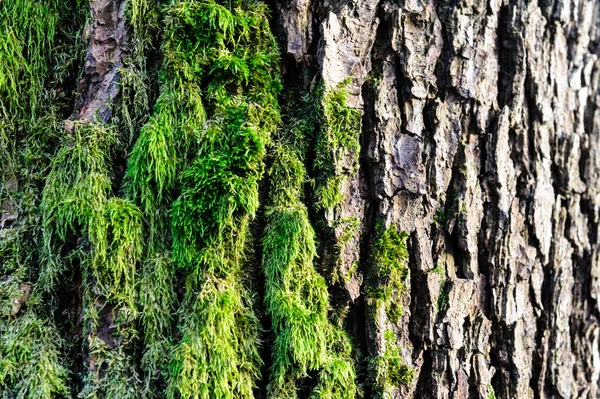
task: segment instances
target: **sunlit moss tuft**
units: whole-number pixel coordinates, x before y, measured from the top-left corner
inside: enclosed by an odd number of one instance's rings
[[[188,163],[188,149],[179,147],[174,149],[183,171],[178,184],[181,191],[171,208],[172,256],[178,267],[186,274],[186,288],[179,314],[178,328],[181,339],[175,348],[170,368],[169,395],[187,398],[252,398],[261,365],[258,349],[259,341],[259,324],[253,310],[253,295],[246,281],[249,225],[258,208],[258,184],[263,174],[266,147],[279,121],[277,96],[280,89],[278,48],[269,28],[266,5],[259,2],[244,2],[222,3],[206,1],[176,1],[167,9],[164,46],[165,66],[162,74],[168,79],[172,96],[188,101],[187,89],[197,87],[207,87],[202,93],[201,102],[206,110],[206,123],[199,123],[199,114],[191,107],[178,107],[177,119],[168,117],[166,122],[174,124],[173,135],[180,129],[195,155]]]
[[[76,125],[69,134],[64,136],[63,145],[53,160],[50,172],[47,177],[40,206],[43,220],[45,261],[40,274],[39,285],[42,290],[51,290],[66,267],[59,250],[70,234],[78,235],[80,242],[94,240],[100,247],[100,251],[106,251],[106,224],[104,214],[104,207],[110,193],[111,185],[109,167],[110,151],[115,142],[115,135],[113,130],[95,124],[81,123]]]
[[[393,387],[397,387],[403,385],[410,385],[414,381],[415,375],[414,369],[409,366],[404,360],[397,345],[395,333],[391,330],[386,330],[384,334],[385,344],[385,350],[382,354],[372,359],[369,372],[373,382],[373,386],[375,394],[375,398],[387,399],[392,397],[391,391]]]
[[[6,397],[15,397],[33,399],[48,399],[67,396],[70,392],[67,384],[68,374],[68,366],[62,357],[61,347],[65,344],[51,320],[37,316],[35,312],[39,310],[28,309],[25,313],[14,319],[0,318],[0,380],[0,388]]]
[[[376,309],[382,305],[385,309],[390,320],[395,324],[402,315],[401,297],[406,291],[406,281],[409,275],[408,262],[407,239],[409,235],[405,232],[399,232],[393,227],[384,229],[382,225],[378,225],[376,231],[377,238],[374,245],[372,253],[372,265],[368,275],[368,291],[370,298],[374,300]]]
[[[269,398],[294,398],[298,396],[299,382],[305,376],[316,372],[317,383],[310,397],[318,398],[354,398],[356,394],[355,374],[349,341],[345,333],[331,323],[328,317],[329,297],[326,281],[315,269],[316,250],[315,233],[309,221],[307,209],[301,201],[307,177],[304,163],[314,125],[306,116],[313,99],[307,95],[301,100],[299,110],[290,111],[286,116],[285,125],[279,132],[273,146],[271,167],[269,171],[270,183],[269,204],[265,212],[266,225],[263,236],[263,255],[262,264],[265,277],[265,305],[271,318],[273,331],[275,335],[272,350],[271,380],[268,388]]]
[[[128,201],[118,198],[110,198],[104,205],[105,231],[97,231],[91,238],[93,247],[92,272],[103,292],[106,297],[120,304],[124,304],[133,309],[135,305],[136,292],[135,287],[136,268],[141,259],[142,253],[143,237],[142,214],[135,205]]]
[[[408,233],[404,232],[399,232],[394,225],[387,228],[381,223],[376,225],[375,234],[375,240],[372,251],[369,273],[367,275],[367,293],[369,313],[374,320],[371,321],[376,324],[380,322],[378,318],[382,311],[386,313],[389,323],[397,324],[402,316],[402,306],[403,296],[407,291],[406,282],[409,275],[408,263],[409,257],[407,246]],[[395,333],[390,329],[385,329],[384,334],[385,346],[379,354],[370,359],[369,375],[377,398],[391,398],[391,388],[411,384],[414,378],[414,370],[406,364],[400,353]]]

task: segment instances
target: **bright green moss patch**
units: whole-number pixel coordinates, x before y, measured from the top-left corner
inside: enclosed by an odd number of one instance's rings
[[[437,312],[443,312],[447,309],[448,305],[450,285],[450,281],[446,278],[446,271],[443,262],[439,261],[435,268],[429,272],[440,276],[439,285],[439,294],[435,303],[435,307]]]
[[[257,1],[174,0],[166,4],[153,0],[128,0],[127,54],[120,70],[119,93],[108,124],[62,120],[73,112],[78,71],[85,58],[86,37],[75,26],[88,16],[89,3],[79,0],[11,1],[0,4],[0,191],[0,207],[15,211],[15,223],[0,230],[0,333],[5,340],[0,343],[0,390],[4,395],[27,398],[77,397],[84,398],[126,398],[155,397],[221,399],[254,398],[263,362],[259,353],[262,331],[255,311],[256,291],[251,225],[259,209],[259,192],[268,152],[270,164],[261,264],[264,272],[265,307],[273,336],[268,394],[271,399],[304,396],[325,399],[353,399],[358,394],[352,342],[332,308],[326,281],[315,268],[317,242],[303,195],[312,182],[306,176],[307,153],[314,151],[317,210],[329,211],[343,202],[340,186],[357,171],[361,113],[347,106],[345,85],[292,100],[283,124],[277,99],[281,91],[279,50],[270,29],[267,5]],[[361,225],[355,217],[335,222],[344,229],[338,250],[353,239]],[[69,348],[64,345],[62,334],[69,335]]]
[[[383,354],[373,359],[370,372],[374,381],[374,387],[376,398],[380,398],[384,399],[391,398],[391,388],[403,385],[410,385],[414,381],[415,373],[413,369],[405,363],[400,353],[399,347],[397,346],[395,334],[392,330],[386,330],[384,335],[385,343],[385,349]]]
[[[325,281],[315,270],[313,264],[316,254],[313,230],[309,223],[306,209],[300,204],[275,207],[269,208],[266,216],[268,221],[263,240],[263,266],[266,279],[266,301],[269,313],[271,314],[276,335],[273,354],[273,373],[278,379],[277,383],[282,384],[288,368],[297,368],[297,376],[303,376],[310,370],[317,370],[325,364],[327,353],[327,333],[330,328],[327,316],[329,298]]]
[[[63,244],[74,241],[78,244],[65,258],[81,265],[84,297],[84,324],[88,355],[86,359],[87,372],[80,398],[90,398],[122,396],[138,397],[134,382],[137,381],[131,349],[131,345],[137,334],[133,324],[136,317],[136,299],[135,278],[137,265],[141,261],[143,238],[142,214],[132,202],[117,198],[111,198],[110,159],[111,150],[116,142],[115,132],[111,127],[92,123],[74,123],[67,131],[61,148],[54,159],[43,193],[41,207],[43,219],[46,262],[42,271],[39,284],[44,291],[52,289],[67,264],[61,253]]]
[[[206,129],[200,151],[195,161],[182,175],[183,192],[172,207],[173,229],[173,256],[179,265],[194,268],[205,248],[227,242],[235,242],[235,237],[226,237],[227,234],[239,235],[237,229],[230,229],[249,215],[254,215],[258,207],[258,183],[262,175],[265,146],[268,138],[267,131],[262,131],[259,121],[258,109],[245,102],[235,101],[223,110],[226,115],[219,115],[218,119]],[[219,264],[213,265],[225,272]],[[240,251],[236,247],[232,247],[231,251]],[[241,253],[233,255],[239,257]]]
[[[305,119],[311,104],[310,97],[305,97],[293,103],[299,108],[292,110],[287,108],[285,124],[279,131],[273,146],[271,167],[269,171],[270,183],[269,204],[265,212],[266,225],[263,236],[263,253],[262,264],[265,277],[265,303],[272,322],[273,331],[275,335],[272,350],[271,379],[268,390],[269,398],[297,398],[299,381],[310,373],[315,373],[317,380],[311,397],[350,399],[356,396],[355,374],[349,340],[345,333],[331,322],[328,317],[329,297],[326,281],[316,270],[314,264],[317,256],[314,230],[309,221],[307,209],[302,202],[304,187],[307,178],[304,164],[307,148],[306,142],[310,137],[314,125]]]
[[[170,381],[168,397],[199,398],[252,398],[254,387],[259,376],[260,359],[258,351],[258,322],[252,310],[252,304],[245,287],[238,282],[236,273],[232,277],[224,278],[204,273],[204,281],[199,281],[197,276],[192,274],[186,282],[187,293],[181,308],[186,313],[181,313],[180,328],[182,340],[177,344],[170,368]],[[234,262],[223,264],[223,266],[237,267]]]
[[[190,84],[184,90],[173,87],[176,83],[170,81],[161,87],[161,94],[157,101],[151,118],[143,127],[129,159],[126,178],[128,194],[139,202],[148,216],[152,217],[164,200],[168,200],[174,185],[176,172],[181,170],[186,165],[187,149],[193,143],[204,123],[204,113],[199,89],[196,85]]]
[[[173,329],[173,323],[176,300],[176,295],[174,291],[174,276],[175,266],[167,251],[156,251],[146,258],[142,267],[142,278],[140,283],[138,300],[141,311],[141,323],[145,350],[140,364],[145,374],[144,389],[146,393],[152,392],[154,388],[153,383],[160,379],[166,380],[169,376],[166,372],[170,360],[166,354],[170,353]]]
[[[372,265],[368,277],[368,288],[370,296],[375,302],[375,308],[384,307],[389,318],[393,323],[397,323],[402,315],[402,296],[406,290],[406,281],[409,274],[407,245],[406,241],[408,237],[407,232],[399,232],[393,227],[384,229],[382,225],[377,225],[376,232],[377,237],[372,250]]]
[[[408,234],[404,232],[398,232],[394,226],[384,228],[383,224],[377,224],[375,231],[375,240],[372,250],[370,271],[367,277],[367,290],[370,312],[375,324],[380,322],[378,318],[382,308],[387,316],[389,323],[395,324],[399,322],[402,315],[402,297],[406,290],[406,281],[409,276],[407,242]],[[405,364],[398,347],[395,333],[390,328],[384,331],[385,348],[380,349],[380,353],[372,358],[370,368],[370,373],[374,390],[379,398],[391,398],[391,389],[400,385],[409,385],[414,378],[414,372],[409,366]]]
[[[65,2],[58,0],[42,1],[13,0],[4,2],[0,6],[0,21],[7,21],[0,25],[0,60],[0,96],[8,101],[2,101],[3,108],[7,105],[14,112],[15,108],[28,109],[35,115],[40,107],[41,95],[44,87],[50,52],[52,47],[59,17],[57,10],[65,6]]]
[[[317,185],[315,191],[317,201],[316,205],[318,209],[327,210],[332,209],[342,203],[343,197],[340,187],[343,180],[356,173],[358,166],[362,117],[359,110],[348,107],[346,85],[350,82],[346,81],[334,89],[326,90],[321,87],[316,96],[321,98],[322,118],[316,145],[316,157],[314,167],[317,174]]]
[[[83,398],[100,398],[113,397],[138,398],[140,390],[139,378],[136,371],[135,360],[132,353],[132,346],[138,334],[134,324],[137,317],[136,269],[141,259],[143,238],[141,213],[136,206],[129,201],[117,198],[110,198],[103,206],[103,223],[96,223],[96,234],[90,235],[91,245],[91,252],[89,256],[82,254],[80,258],[84,266],[84,275],[87,285],[84,296],[85,308],[85,322],[87,330],[87,342],[89,354],[87,360],[88,372],[84,380],[84,388],[79,396]]]
[[[195,137],[194,156],[183,170],[179,185],[181,192],[171,206],[172,257],[179,268],[186,274],[186,289],[179,313],[178,329],[181,340],[175,347],[170,369],[168,394],[185,398],[252,398],[261,365],[259,354],[259,324],[253,310],[252,293],[246,280],[249,226],[258,208],[258,184],[263,175],[266,147],[279,122],[277,98],[280,89],[278,48],[268,25],[266,5],[258,2],[221,2],[207,1],[176,1],[167,10],[164,51],[166,64],[162,73],[169,81],[171,95],[187,104],[189,89],[204,87],[201,100],[206,110],[206,123],[200,123],[199,107],[176,107],[177,114],[166,113],[166,121],[174,127],[172,135],[188,141]],[[186,159],[185,150],[174,148],[178,159]],[[143,177],[141,181],[156,185],[151,178]]]
[[[488,393],[487,395],[487,399],[497,399],[497,397],[494,389],[492,385],[490,384],[488,384],[487,389]]]
[[[360,150],[360,138],[362,127],[362,115],[360,110],[349,107],[347,85],[351,82],[349,78],[332,88],[318,87],[314,94],[318,105],[316,128],[315,158],[313,166],[314,176],[314,208],[323,219],[321,233],[323,237],[323,247],[326,255],[323,262],[328,275],[328,283],[348,287],[352,280],[361,278],[354,273],[358,270],[354,265],[346,264],[349,256],[343,256],[360,236],[361,221],[356,217],[343,217],[340,213],[342,204],[349,199],[344,197],[351,179],[358,174]],[[343,305],[335,311],[340,317],[346,312]]]
[[[106,250],[106,226],[104,214],[104,207],[110,193],[111,186],[109,169],[110,151],[116,141],[114,131],[96,124],[82,123],[74,126],[70,133],[64,136],[63,145],[53,160],[42,196],[41,209],[44,231],[45,262],[41,271],[39,286],[44,291],[53,289],[60,275],[66,268],[64,261],[59,255],[61,247],[68,237],[74,234],[80,238],[81,245],[83,237],[99,246],[101,252]]]
[[[29,310],[16,319],[0,318],[0,380],[0,391],[7,397],[14,397],[32,399],[48,399],[66,396],[70,393],[67,383],[68,373],[68,365],[62,357],[61,350],[64,343],[52,321],[47,318],[37,316],[34,310]]]
[[[142,216],[137,207],[129,201],[118,198],[111,198],[104,206],[104,214],[105,220],[104,231],[98,231],[93,243],[94,249],[92,264],[93,273],[99,284],[103,289],[104,295],[118,303],[126,305],[133,310],[136,298],[135,283],[136,267],[141,260],[143,239]]]

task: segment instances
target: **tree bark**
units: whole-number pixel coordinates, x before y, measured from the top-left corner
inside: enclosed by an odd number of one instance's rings
[[[600,128],[598,97],[600,15],[597,1],[458,1],[367,1],[354,2],[289,1],[277,3],[277,20],[285,41],[287,70],[297,70],[299,65],[317,67],[326,87],[333,87],[350,77],[348,105],[364,113],[359,171],[343,185],[344,203],[330,219],[356,216],[362,227],[342,250],[341,263],[346,270],[359,258],[367,269],[369,244],[377,218],[409,233],[410,275],[403,317],[393,324],[383,315],[371,322],[358,317],[357,323],[369,325],[365,343],[371,356],[385,350],[382,330],[393,328],[404,358],[415,368],[417,384],[397,387],[393,397],[482,397],[529,398],[552,397],[569,398],[598,397],[598,216],[598,135]],[[350,282],[347,292],[353,301],[365,294],[359,280]]]
[[[78,107],[77,119],[90,121],[99,120],[106,124],[110,116],[110,106],[114,104],[119,91],[120,70],[123,66],[123,61],[127,48],[127,23],[125,15],[128,1],[100,0],[91,0],[90,5],[92,18],[87,30],[89,37],[89,43],[85,63],[84,77],[80,85],[80,92],[81,98]]]

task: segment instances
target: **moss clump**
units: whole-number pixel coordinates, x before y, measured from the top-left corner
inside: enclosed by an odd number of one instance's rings
[[[134,322],[137,316],[135,281],[136,269],[141,259],[143,238],[142,217],[136,206],[129,201],[117,198],[110,198],[104,205],[104,223],[96,234],[90,236],[91,244],[91,256],[82,258],[84,266],[84,276],[88,285],[84,296],[85,308],[85,321],[88,325],[88,376],[84,379],[85,385],[79,396],[85,398],[123,397],[132,399],[139,397],[139,383],[131,347],[138,335]]]
[[[0,59],[4,60],[0,64],[0,96],[8,101],[2,101],[3,108],[8,105],[14,112],[18,109],[27,109],[35,115],[41,107],[41,96],[43,91],[49,65],[50,53],[53,47],[59,16],[58,10],[66,6],[66,1],[54,0],[40,2],[24,0],[13,0],[9,2],[4,2],[0,7],[0,21],[7,21],[0,25],[0,42],[4,44],[0,49]]]
[[[378,223],[374,232],[376,237],[372,250],[371,265],[367,278],[367,284],[368,306],[375,323],[379,323],[378,318],[382,308],[388,318],[388,322],[394,324],[398,323],[402,315],[402,296],[406,291],[406,280],[409,276],[407,243],[408,233],[400,232],[394,227],[384,228],[383,223]],[[380,399],[391,397],[390,389],[402,385],[409,385],[414,377],[414,372],[409,366],[405,364],[396,343],[395,333],[390,329],[386,329],[384,333],[385,347],[382,352],[372,358],[370,366],[370,372],[374,391]]]
[[[342,181],[357,172],[360,147],[361,122],[362,118],[360,111],[347,106],[347,92],[346,87],[350,80],[346,80],[334,89],[327,90],[320,88],[317,93],[317,97],[321,97],[322,117],[316,145],[316,156],[314,167],[317,174],[317,185],[315,191],[317,208],[323,210],[331,210],[342,203],[343,197],[340,187]]]
[[[397,346],[395,333],[391,330],[386,330],[384,334],[385,348],[382,355],[375,357],[370,364],[370,371],[373,382],[375,397],[384,399],[392,397],[391,389],[402,385],[410,385],[414,381],[415,375],[414,371],[410,366],[405,363],[398,346]]]
[[[0,396],[22,398],[51,398],[69,395],[69,363],[63,353],[64,343],[51,316],[53,302],[44,300],[36,289],[40,260],[41,222],[38,208],[44,179],[60,133],[60,121],[70,97],[59,89],[72,72],[77,52],[74,38],[80,19],[81,6],[67,0],[34,1],[16,0],[0,2],[0,112],[0,212],[2,216],[0,223],[0,338]]]
[[[69,395],[68,378],[68,364],[64,361],[61,351],[64,343],[52,321],[46,317],[40,317],[35,314],[40,308],[35,311],[29,309],[22,315],[15,319],[0,318],[0,363],[0,386],[2,393],[8,397],[47,399]]]
[[[153,94],[156,89],[156,63],[148,62],[156,56],[155,42],[159,29],[159,14],[156,0],[131,0],[126,3],[127,9],[126,15],[129,25],[127,41],[128,45],[127,52],[123,60],[123,65],[119,70],[120,75],[119,88],[119,98],[111,116],[111,121],[119,128],[120,140],[124,145],[129,146],[133,141],[140,129],[147,121],[150,113]]]
[[[53,160],[42,195],[41,208],[44,237],[45,260],[40,275],[39,286],[44,292],[55,287],[60,274],[66,270],[65,260],[60,254],[62,245],[70,238],[78,237],[80,245],[84,245],[84,238],[97,244],[102,252],[107,250],[104,207],[111,190],[109,166],[111,150],[116,142],[114,130],[94,124],[82,123],[74,126],[70,134],[64,136],[63,144]]]
[[[207,116],[206,124],[187,123],[200,120],[191,107],[177,108],[177,120],[168,115],[167,122],[176,121],[175,126],[182,126],[182,137],[197,137],[196,154],[181,176],[181,192],[171,207],[172,257],[181,270],[186,274],[186,289],[180,309],[178,328],[181,340],[175,347],[170,369],[168,395],[186,398],[252,398],[261,363],[258,351],[259,337],[259,323],[253,311],[253,294],[246,280],[249,224],[258,209],[258,184],[263,174],[266,147],[279,121],[277,98],[280,89],[278,48],[268,26],[267,9],[263,3],[235,1],[223,3],[206,1],[176,1],[167,10],[165,38],[166,67],[163,73],[175,82],[170,92],[188,102],[184,89],[205,86],[202,97]],[[174,163],[175,158],[164,162]]]
[[[104,205],[104,213],[105,223],[103,230],[97,232],[95,236],[91,236],[93,243],[92,274],[102,289],[104,296],[133,310],[135,306],[136,293],[135,286],[136,267],[141,260],[143,237],[142,214],[134,204],[126,200],[118,198],[110,198]]]
[[[172,342],[172,333],[176,301],[176,295],[174,291],[175,271],[175,265],[168,251],[164,250],[162,252],[154,247],[145,259],[141,267],[142,275],[139,287],[138,301],[141,312],[141,323],[143,334],[144,353],[140,364],[145,375],[144,388],[145,395],[150,396],[152,392],[162,390],[156,386],[157,382],[168,378],[167,370],[170,360],[166,354],[170,353]]]
[[[161,85],[161,94],[158,99],[149,122],[144,125],[142,129],[130,156],[126,175],[128,195],[138,201],[142,206],[145,213],[153,219],[159,207],[169,203],[175,182],[176,173],[185,167],[189,148],[197,140],[205,120],[204,112],[198,84],[194,82],[187,83],[181,80],[175,80],[163,71],[165,84]]]
[[[328,281],[331,285],[339,284],[343,286],[352,279],[358,277],[353,274],[354,265],[344,264],[348,259],[342,253],[348,253],[347,248],[350,244],[359,239],[361,221],[355,217],[342,217],[340,213],[341,206],[346,199],[342,189],[349,179],[355,177],[358,171],[360,150],[360,138],[362,127],[362,116],[360,110],[349,107],[347,103],[348,92],[346,88],[350,82],[350,77],[335,87],[326,89],[322,85],[317,89],[315,95],[319,105],[318,109],[317,132],[315,147],[314,171],[315,175],[314,204],[315,209],[324,218],[321,232],[325,239],[323,245],[326,250],[326,257],[323,262],[326,266]],[[343,303],[336,312],[341,316],[345,312]]]
[[[318,381],[310,397],[350,399],[356,396],[355,374],[349,339],[341,329],[330,322],[328,317],[329,297],[326,281],[313,267],[316,256],[315,233],[309,221],[307,210],[301,200],[306,177],[304,162],[307,148],[305,142],[311,136],[312,124],[304,119],[311,100],[306,97],[300,102],[300,109],[286,114],[286,125],[280,131],[273,145],[272,164],[269,173],[271,185],[270,189],[269,204],[265,212],[266,225],[263,237],[263,253],[262,264],[265,276],[265,300],[267,311],[271,317],[273,330],[275,335],[272,352],[271,381],[269,385],[269,398],[298,398],[299,380],[314,372]]]
[[[371,268],[368,275],[368,293],[374,301],[373,309],[377,309],[382,306],[385,307],[387,315],[392,323],[397,323],[402,315],[401,297],[406,291],[406,281],[409,275],[408,262],[407,239],[409,235],[405,232],[398,232],[393,226],[384,230],[383,225],[379,224],[376,228],[376,234],[377,238],[374,244],[372,254]]]
[[[192,145],[199,135],[204,122],[204,110],[200,96],[199,86],[193,82],[181,87],[183,82],[164,76],[161,91],[150,120],[143,127],[130,156],[126,176],[128,195],[140,203],[145,214],[150,217],[151,222],[155,219],[161,206],[163,211],[172,197],[176,173],[186,166],[188,148]]]
[[[46,262],[40,276],[39,287],[45,290],[52,289],[66,265],[65,259],[81,266],[83,283],[84,323],[88,356],[86,360],[87,374],[84,378],[84,387],[79,396],[83,398],[93,398],[128,394],[132,397],[137,397],[137,380],[131,346],[137,334],[133,322],[136,317],[136,269],[141,258],[143,237],[142,214],[132,202],[117,198],[111,198],[110,155],[116,141],[116,135],[112,127],[91,123],[74,123],[65,136],[64,143],[55,158],[44,189],[41,207],[43,219]],[[75,248],[67,246],[68,252],[65,258],[63,245],[77,241]]]

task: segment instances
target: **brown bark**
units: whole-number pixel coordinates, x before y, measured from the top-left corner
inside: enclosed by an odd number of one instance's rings
[[[382,330],[393,328],[405,359],[416,369],[417,382],[397,389],[394,397],[461,398],[494,395],[505,398],[597,398],[600,365],[598,295],[600,291],[600,267],[598,249],[600,162],[597,152],[600,132],[599,79],[600,7],[596,0],[518,1],[364,0],[359,2],[291,0],[277,4],[277,18],[288,56],[285,71],[316,65],[327,89],[350,77],[348,105],[364,112],[360,169],[343,186],[345,201],[339,210],[325,216],[331,227],[335,220],[356,216],[362,226],[341,252],[340,265],[345,271],[358,259],[362,267],[345,288],[358,313],[366,288],[361,276],[368,264],[366,252],[377,219],[410,233],[410,285],[403,317],[395,324],[382,314],[371,324],[367,323],[367,349],[372,356],[384,350]]]
[[[89,37],[89,44],[85,64],[84,77],[80,84],[79,90],[81,97],[78,106],[77,119],[90,121],[98,119],[106,124],[110,116],[110,107],[119,92],[118,84],[120,79],[119,72],[126,49],[127,31],[125,12],[127,4],[127,0],[90,0],[92,19],[86,30]]]

